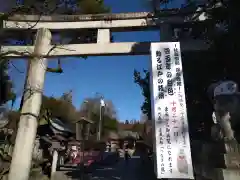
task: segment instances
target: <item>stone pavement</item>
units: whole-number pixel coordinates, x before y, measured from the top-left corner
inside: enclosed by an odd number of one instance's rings
[[[141,172],[139,172],[139,166],[141,165],[141,161],[140,156],[133,156],[133,158],[130,158],[128,162],[127,162],[122,158],[120,158],[118,162],[113,165],[109,166],[99,167],[94,170],[90,176],[91,178],[89,179],[94,180],[142,180],[141,176]]]
[[[112,162],[110,165],[109,163],[101,165],[98,165],[94,167],[91,173],[84,175],[84,180],[147,180],[153,180],[148,178],[151,176],[149,176],[147,170],[146,172],[146,167],[142,162],[141,157],[135,153],[135,155],[131,157],[127,163],[124,159],[125,158],[119,158],[118,161]],[[76,171],[72,171],[68,170],[70,171],[62,171],[58,172],[58,176],[57,180],[63,180],[67,179],[62,179],[65,173],[66,174],[68,175],[68,180],[80,180],[81,173],[75,170]]]

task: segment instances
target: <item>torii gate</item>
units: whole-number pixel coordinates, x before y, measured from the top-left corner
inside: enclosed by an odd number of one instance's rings
[[[9,180],[15,180],[17,176],[19,180],[27,180],[31,164],[31,159],[33,140],[35,139],[37,124],[36,118],[39,114],[41,102],[41,93],[43,88],[45,73],[47,65],[47,60],[42,57],[76,56],[92,56],[115,55],[131,55],[150,54],[150,42],[110,42],[110,32],[143,30],[154,29],[160,29],[161,35],[161,41],[173,41],[171,25],[194,22],[189,17],[179,16],[175,12],[175,15],[157,18],[150,13],[146,12],[138,13],[123,13],[115,14],[85,15],[65,15],[49,16],[27,15],[15,15],[3,22],[3,29],[6,31],[10,30],[13,31],[38,30],[35,46],[1,46],[1,53],[11,58],[21,58],[23,57],[34,58],[30,63],[28,74],[28,82],[27,86],[32,92],[25,91],[24,96],[25,101],[24,103],[13,155],[9,177]],[[51,31],[72,30],[76,29],[97,29],[97,43],[83,44],[69,44],[58,46],[50,45],[51,37]],[[188,51],[205,50],[209,48],[204,41],[196,40],[184,41],[183,39],[181,46],[182,51]],[[194,20],[195,24],[200,20]]]
[[[172,37],[173,32],[172,25],[189,23],[194,22],[196,23],[202,20],[189,20],[185,17],[176,15],[175,16],[155,18],[152,13],[144,12],[140,12],[138,13],[101,14],[99,15],[63,15],[49,16],[27,15],[15,15],[8,20],[3,22],[3,29],[14,31],[22,31],[30,29],[35,30],[42,28],[46,28],[52,31],[72,30],[81,29],[98,29],[97,38],[97,43],[83,44],[73,44],[61,45],[61,48],[54,48],[47,56],[53,57],[54,56],[93,56],[126,55],[136,55],[149,54],[151,42],[124,42],[110,43],[110,31],[118,32],[121,31],[121,32],[141,30],[160,29],[161,35],[161,41],[179,41]],[[202,40],[181,40],[181,49],[185,51],[206,50],[208,47],[206,43]],[[15,51],[22,52],[18,54],[10,53],[9,52],[8,57],[20,57],[29,56],[26,52],[32,53],[34,46],[3,46],[1,50],[3,52]],[[50,50],[53,47],[49,47]]]

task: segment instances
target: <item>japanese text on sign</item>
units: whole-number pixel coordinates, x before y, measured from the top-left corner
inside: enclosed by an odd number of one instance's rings
[[[151,43],[151,50],[152,55],[151,62],[151,89],[153,116],[153,126],[155,134],[156,162],[157,178],[174,178],[193,179],[193,175],[191,155],[189,138],[186,105],[184,85],[182,67],[180,45],[178,42],[171,42],[169,43]]]

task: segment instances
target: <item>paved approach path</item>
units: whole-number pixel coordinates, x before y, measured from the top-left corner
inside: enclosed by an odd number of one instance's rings
[[[142,180],[141,176],[141,172],[139,172],[139,166],[141,166],[141,160],[140,156],[132,156],[134,157],[130,158],[127,164],[123,158],[119,158],[119,161],[113,165],[101,167],[96,168],[92,173],[90,176],[91,177],[90,180]]]
[[[142,162],[142,160],[140,156],[136,153],[134,153],[135,155],[126,162],[123,158],[119,158],[117,162],[116,160],[115,162],[116,158],[108,165],[98,165],[92,169],[91,173],[87,174],[84,175],[84,180],[147,180],[145,179],[152,180],[157,180],[154,178],[155,179],[150,178],[149,173],[146,174],[147,171],[145,171],[149,168],[148,164],[146,167]],[[69,169],[70,170],[66,170],[58,171],[57,176],[54,180],[80,180],[81,173],[77,170],[74,171]]]

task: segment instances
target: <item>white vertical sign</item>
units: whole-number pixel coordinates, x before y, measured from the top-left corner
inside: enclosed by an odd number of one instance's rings
[[[166,42],[161,43],[151,43],[151,89],[152,115],[154,131],[154,146],[156,155],[155,170],[157,174],[157,178],[171,178],[194,179],[191,155],[189,135],[188,126],[186,106],[184,83],[183,79],[181,55],[179,42]]]

